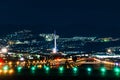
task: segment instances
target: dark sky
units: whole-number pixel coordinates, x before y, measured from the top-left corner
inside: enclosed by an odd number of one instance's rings
[[[87,0],[88,1],[80,0],[38,0],[0,0],[0,31],[1,35],[3,33],[24,29],[31,29],[35,31],[40,33],[43,32],[53,32],[54,28],[57,32],[57,33],[63,36],[72,36],[76,35],[89,36],[119,36],[120,32],[120,9],[119,2],[114,2],[106,1],[100,2],[97,0],[95,1]]]

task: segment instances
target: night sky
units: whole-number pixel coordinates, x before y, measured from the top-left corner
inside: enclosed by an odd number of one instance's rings
[[[120,9],[119,2],[115,2],[105,1],[101,2],[88,0],[89,1],[76,0],[78,1],[72,0],[28,0],[0,0],[0,32],[1,36],[3,33],[25,29],[31,29],[34,31],[38,33],[44,33],[42,32],[49,33],[50,33],[54,31],[55,29],[57,32],[57,34],[68,37],[77,35],[75,36],[111,36],[116,37],[116,36],[120,37]]]

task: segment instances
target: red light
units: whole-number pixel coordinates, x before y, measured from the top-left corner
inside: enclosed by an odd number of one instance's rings
[[[4,60],[1,58],[0,59],[0,67],[2,65]]]
[[[3,62],[4,61],[1,57],[0,60],[0,62]]]

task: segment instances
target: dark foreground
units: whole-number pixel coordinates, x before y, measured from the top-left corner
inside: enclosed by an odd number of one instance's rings
[[[48,71],[42,70],[44,69],[40,70],[36,70],[32,71],[27,69],[25,69],[19,72],[17,71],[13,72],[15,73],[9,74],[1,73],[0,76],[0,80],[45,80],[43,79],[50,80],[64,80],[62,79],[66,80],[70,79],[68,80],[75,80],[79,78],[80,79],[85,80],[83,79],[87,80],[85,79],[90,80],[105,80],[103,79],[107,80],[105,79],[109,80],[107,79],[111,80],[109,79],[113,80],[120,79],[120,72],[115,72],[112,70],[108,70],[104,72],[102,72],[99,70],[94,70],[90,71],[90,72],[85,70],[81,70],[75,71],[75,72],[69,69],[67,69],[63,71],[62,72],[57,69],[52,69]]]

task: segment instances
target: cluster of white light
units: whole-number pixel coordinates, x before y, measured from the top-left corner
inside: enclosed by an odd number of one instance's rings
[[[3,53],[7,53],[8,51],[8,49],[6,48],[2,48],[1,51]]]
[[[21,59],[20,57],[20,61],[24,61],[24,60],[23,56]]]

